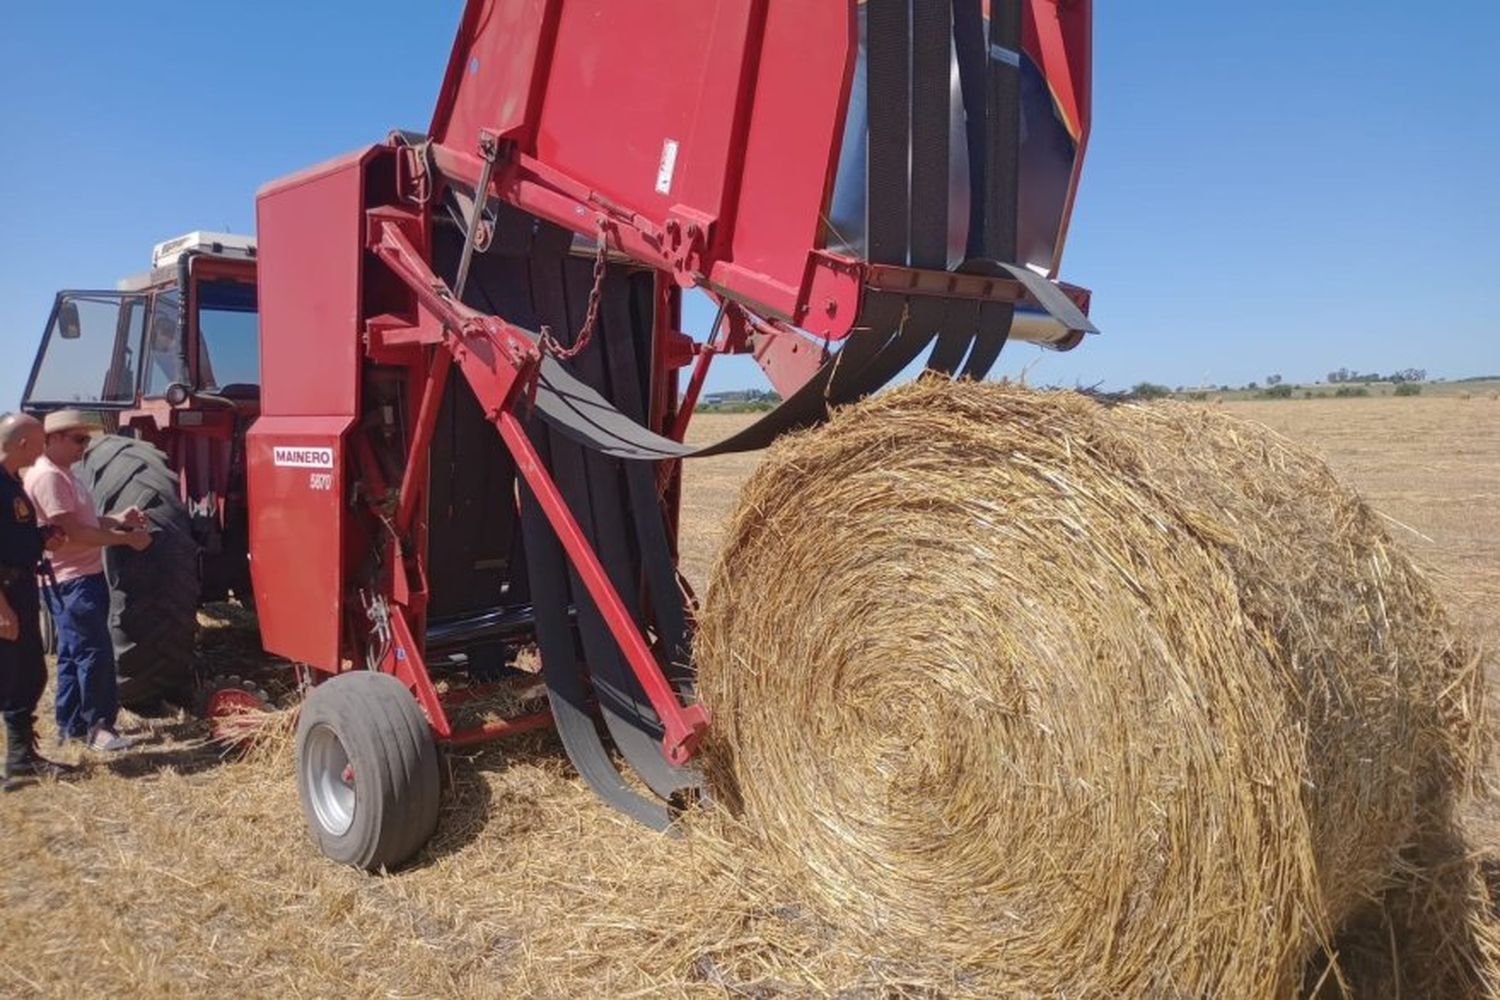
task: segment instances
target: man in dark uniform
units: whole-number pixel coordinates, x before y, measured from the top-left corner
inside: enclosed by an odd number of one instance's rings
[[[35,710],[46,683],[46,668],[40,631],[40,600],[36,574],[45,545],[35,511],[21,486],[20,472],[42,454],[44,436],[41,422],[24,414],[0,415],[0,712],[3,716],[7,738],[3,788],[8,791],[27,777],[60,776],[72,769],[43,758],[36,750]]]

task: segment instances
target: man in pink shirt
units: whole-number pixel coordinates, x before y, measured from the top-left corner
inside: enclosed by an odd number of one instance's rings
[[[49,556],[52,578],[45,589],[58,637],[56,715],[60,741],[80,738],[90,749],[112,753],[130,745],[114,731],[119,708],[115,660],[109,624],[111,594],[104,573],[103,546],[127,544],[138,551],[151,545],[144,515],[134,506],[119,516],[101,516],[88,490],[71,470],[101,427],[86,412],[62,409],[45,417],[45,452],[26,473],[23,487],[45,522],[63,529],[68,540]]]

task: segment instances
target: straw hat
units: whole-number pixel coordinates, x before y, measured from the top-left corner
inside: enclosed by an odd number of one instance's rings
[[[103,429],[101,421],[96,414],[78,409],[63,409],[45,415],[44,430],[48,435],[78,429],[85,429],[92,433],[100,433]]]

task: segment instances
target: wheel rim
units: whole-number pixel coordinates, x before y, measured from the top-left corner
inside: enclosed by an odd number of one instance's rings
[[[304,751],[303,778],[314,815],[319,825],[332,836],[343,836],[352,826],[356,804],[354,774],[349,757],[337,735],[329,726],[320,724],[308,733]]]

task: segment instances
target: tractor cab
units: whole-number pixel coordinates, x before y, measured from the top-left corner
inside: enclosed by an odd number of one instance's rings
[[[67,290],[58,294],[23,397],[23,408],[37,413],[69,405],[100,410],[115,428],[129,428],[150,440],[174,426],[199,426],[201,418],[181,416],[196,411],[234,411],[239,418],[254,417],[259,401],[255,244],[252,237],[196,232],[158,244],[153,250],[151,271],[120,281],[116,290]]]

